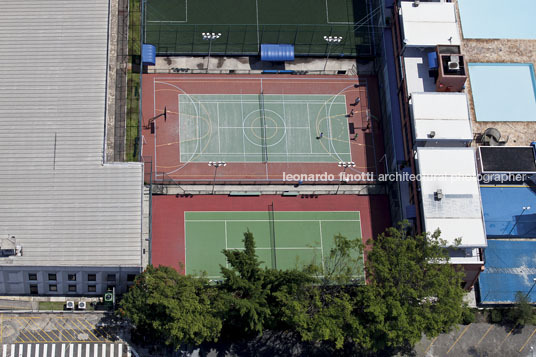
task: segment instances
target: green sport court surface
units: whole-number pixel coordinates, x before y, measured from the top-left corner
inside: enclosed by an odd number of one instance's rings
[[[237,54],[252,55],[259,54],[261,43],[293,44],[297,55],[325,55],[329,50],[333,56],[342,55],[372,55],[373,32],[382,30],[379,26],[372,26],[379,23],[382,16],[382,3],[377,0],[190,0],[147,0],[144,14],[145,42],[157,46],[157,54],[203,54],[209,52],[209,42],[202,39],[201,32],[212,32],[223,33],[220,39],[212,41],[211,52],[215,54]],[[342,36],[344,40],[330,49],[322,37],[327,35]]]
[[[205,271],[209,278],[220,278],[220,265],[225,266],[226,262],[222,249],[243,249],[244,232],[248,230],[253,234],[256,244],[256,252],[259,258],[266,266],[281,269],[300,267],[313,262],[319,264],[323,263],[323,257],[328,254],[333,244],[334,236],[340,234],[351,239],[362,238],[360,216],[359,212],[336,211],[326,212],[298,212],[284,211],[269,212],[252,211],[246,212],[185,212],[185,273],[190,274],[200,274]],[[363,273],[357,278],[364,279],[363,264],[357,269]],[[363,262],[363,256],[361,253],[359,259]]]
[[[224,160],[230,162],[328,162],[351,161],[349,134],[346,114],[346,99],[344,95],[263,95],[214,95],[191,95],[179,94],[180,152],[181,162],[206,162],[214,160]]]

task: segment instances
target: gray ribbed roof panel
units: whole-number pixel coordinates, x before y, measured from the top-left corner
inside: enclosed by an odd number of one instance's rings
[[[15,236],[17,244],[23,247],[23,257],[0,258],[0,264],[18,265],[139,266],[141,253],[141,210],[143,171],[141,164],[103,164],[108,36],[108,0],[1,0],[0,8],[0,237]]]

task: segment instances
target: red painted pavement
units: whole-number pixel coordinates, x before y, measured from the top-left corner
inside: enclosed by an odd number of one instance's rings
[[[152,209],[152,264],[156,266],[162,265],[171,266],[180,271],[180,264],[185,261],[184,238],[184,211],[268,211],[268,205],[274,204],[275,211],[359,211],[361,216],[362,233],[364,242],[382,232],[390,225],[389,205],[387,196],[382,195],[368,196],[346,195],[321,195],[316,198],[286,197],[271,195],[266,195],[258,197],[234,197],[222,195],[204,195],[189,197],[168,196],[153,196]]]

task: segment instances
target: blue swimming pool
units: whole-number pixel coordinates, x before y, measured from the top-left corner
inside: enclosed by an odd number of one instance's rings
[[[460,13],[463,34],[464,38],[489,39],[536,39],[536,27],[534,23],[534,14],[536,14],[536,0],[458,0],[458,5]]]
[[[469,76],[475,109],[476,121],[536,121],[536,83],[533,64],[528,63],[469,63]]]

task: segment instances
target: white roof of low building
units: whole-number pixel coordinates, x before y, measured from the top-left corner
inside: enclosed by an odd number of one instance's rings
[[[0,179],[2,194],[0,202],[0,236],[15,236],[17,244],[23,247],[23,257],[0,258],[0,264],[42,266],[139,266],[141,254],[141,211],[143,171],[142,164],[103,164],[108,43],[108,0],[46,0],[1,0],[0,7]]]
[[[470,123],[467,97],[465,93],[427,93],[411,93],[411,106],[414,130],[416,140],[457,140],[468,141],[472,140],[472,131]],[[428,135],[433,131],[436,135],[432,138]]]
[[[436,92],[436,86],[434,78],[429,75],[429,65],[427,56],[427,52],[422,51],[421,49],[413,48],[407,48],[404,53],[404,64],[406,84],[408,94],[416,92]]]
[[[487,246],[482,212],[479,186],[476,169],[475,153],[473,148],[417,148],[418,169],[421,176],[421,187],[422,207],[425,230],[431,233],[440,228],[441,238],[446,240],[449,244],[454,244],[457,238],[461,238],[461,247],[483,247]],[[440,200],[436,199],[436,193],[440,189],[444,197]]]
[[[416,7],[413,2],[403,1],[401,3],[400,14],[402,18],[403,38],[406,46],[421,47],[426,47],[440,45],[460,45],[461,42],[456,19],[454,3],[440,2],[422,2]]]

